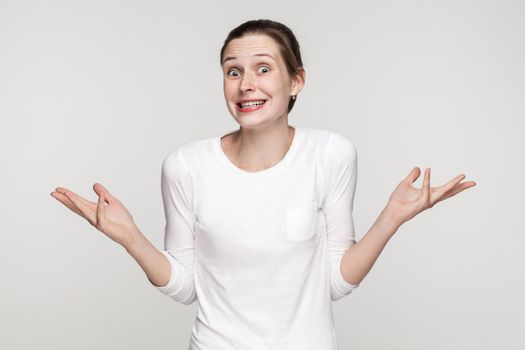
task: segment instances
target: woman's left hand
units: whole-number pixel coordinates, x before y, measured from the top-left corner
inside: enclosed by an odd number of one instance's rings
[[[432,207],[437,203],[441,201],[457,194],[468,188],[475,186],[475,182],[471,181],[460,183],[465,177],[464,173],[459,175],[443,185],[438,187],[430,187],[430,168],[426,168],[422,188],[418,189],[412,185],[420,175],[420,169],[416,166],[403,181],[401,181],[389,198],[388,206],[399,225],[409,220],[424,210]]]

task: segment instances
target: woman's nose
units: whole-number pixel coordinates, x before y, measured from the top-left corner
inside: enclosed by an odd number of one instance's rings
[[[248,90],[253,90],[255,82],[253,77],[250,73],[246,73],[245,75],[244,73],[242,80],[241,79],[240,89],[243,93],[244,92]]]

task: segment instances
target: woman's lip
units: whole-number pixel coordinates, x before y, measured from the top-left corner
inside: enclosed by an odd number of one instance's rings
[[[263,104],[259,105],[255,105],[243,108],[241,108],[240,104],[236,104],[238,112],[239,111],[245,113],[255,111],[260,109],[264,107],[267,101],[265,100],[262,101],[266,101]]]

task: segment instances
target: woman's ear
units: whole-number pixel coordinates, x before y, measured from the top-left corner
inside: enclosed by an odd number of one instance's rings
[[[291,95],[298,95],[298,94],[303,88],[305,83],[306,75],[305,69],[302,66],[295,75],[292,81]]]

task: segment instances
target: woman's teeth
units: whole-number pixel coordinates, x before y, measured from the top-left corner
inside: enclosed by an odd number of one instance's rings
[[[264,104],[266,102],[263,100],[259,101],[254,101],[240,104],[241,109],[242,108],[245,108],[251,106],[255,106]]]

